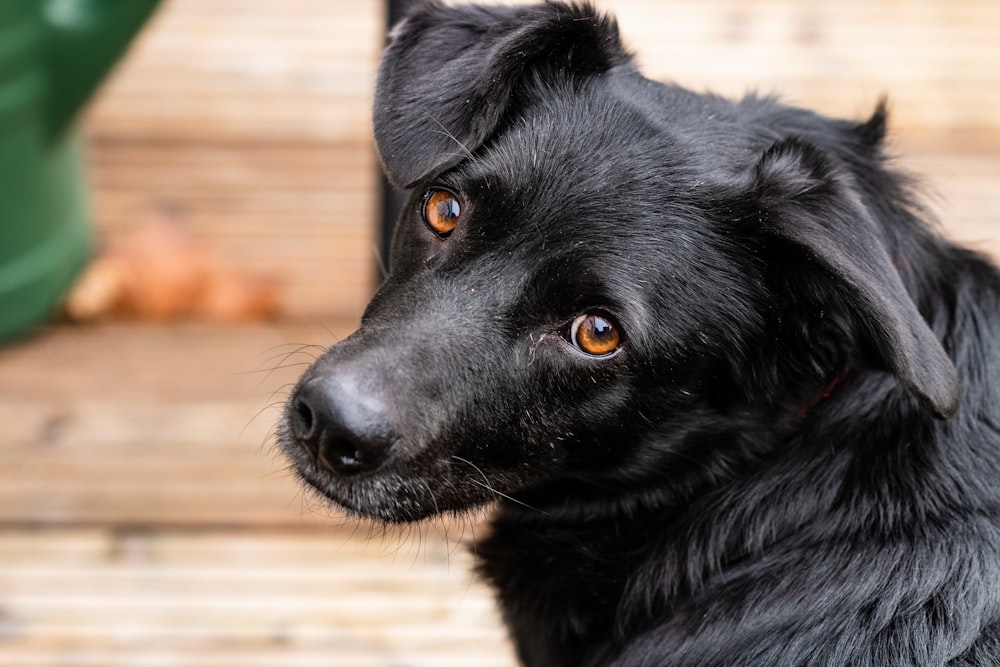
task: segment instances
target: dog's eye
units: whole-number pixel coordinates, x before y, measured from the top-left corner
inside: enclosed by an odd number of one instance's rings
[[[621,334],[618,328],[610,318],[597,314],[590,313],[578,316],[570,325],[570,341],[577,349],[591,356],[606,356],[616,351],[621,346]]]
[[[424,194],[422,205],[422,216],[425,223],[430,229],[441,237],[445,237],[451,233],[457,225],[461,216],[462,208],[457,196],[446,190],[434,189]]]

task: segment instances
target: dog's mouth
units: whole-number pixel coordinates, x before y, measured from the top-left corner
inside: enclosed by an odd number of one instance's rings
[[[478,467],[460,457],[438,461],[430,457],[405,460],[389,458],[376,467],[361,469],[346,468],[330,463],[331,454],[323,455],[295,436],[289,420],[296,417],[286,413],[279,430],[279,444],[292,463],[292,469],[303,484],[321,497],[355,516],[391,523],[413,522],[447,512],[460,513],[491,502],[501,495],[488,484],[477,479],[482,474]],[[346,444],[340,443],[344,453],[350,449]],[[354,454],[342,454],[350,460]]]
[[[414,476],[404,477],[385,466],[348,472],[356,459],[347,443],[336,443],[342,450],[338,453],[320,451],[295,436],[288,420],[296,418],[286,414],[280,429],[279,442],[286,455],[292,462],[292,468],[302,483],[317,494],[354,515],[390,522],[405,522],[419,520],[433,513],[435,502],[433,489],[425,482]],[[336,466],[330,460],[341,456]]]
[[[436,513],[434,507],[436,502],[432,489],[423,481],[412,479],[404,479],[396,475],[371,475],[366,479],[342,480],[315,468],[298,466],[296,472],[304,484],[323,497],[355,516],[373,519],[389,523],[402,523],[418,521]]]

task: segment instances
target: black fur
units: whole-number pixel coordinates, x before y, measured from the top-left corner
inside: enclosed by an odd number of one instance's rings
[[[523,663],[532,667],[1000,665],[1000,274],[986,259],[948,243],[932,229],[907,180],[885,164],[885,106],[864,123],[838,121],[754,95],[735,102],[646,80],[635,69],[612,20],[583,5],[452,7],[432,2],[421,6],[395,30],[379,72],[374,118],[380,156],[391,181],[414,192],[395,233],[390,275],[366,311],[360,330],[318,359],[290,398],[281,441],[305,482],[352,512],[396,523],[498,501],[489,535],[475,546],[481,574],[493,585]],[[588,357],[568,342],[571,321],[596,312],[621,328],[621,349],[607,357]],[[446,238],[428,228],[420,215],[427,190],[454,192],[461,209],[457,226]]]

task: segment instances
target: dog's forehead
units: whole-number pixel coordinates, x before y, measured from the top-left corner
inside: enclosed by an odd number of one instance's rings
[[[533,100],[483,147],[456,168],[457,185],[474,184],[478,190],[501,194],[505,202],[526,207],[544,216],[558,211],[564,215],[626,215],[634,225],[653,219],[661,220],[673,209],[705,204],[706,185],[744,167],[739,164],[739,138],[726,131],[728,124],[705,111],[697,98],[675,98],[671,91],[657,84],[656,89],[602,81],[580,88],[549,89],[545,95]]]
[[[528,191],[540,197],[591,194],[598,195],[648,183],[651,178],[666,179],[681,177],[683,170],[683,156],[670,134],[654,126],[627,105],[610,95],[565,93],[529,107],[482,151],[467,163],[466,174],[492,186],[511,191]]]

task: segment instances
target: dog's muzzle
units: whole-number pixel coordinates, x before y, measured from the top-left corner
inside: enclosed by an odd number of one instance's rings
[[[303,449],[316,467],[337,474],[348,475],[376,469],[386,458],[397,438],[389,424],[387,407],[382,401],[360,388],[351,375],[320,375],[307,380],[297,388],[290,400],[289,421],[290,432],[296,444]]]

